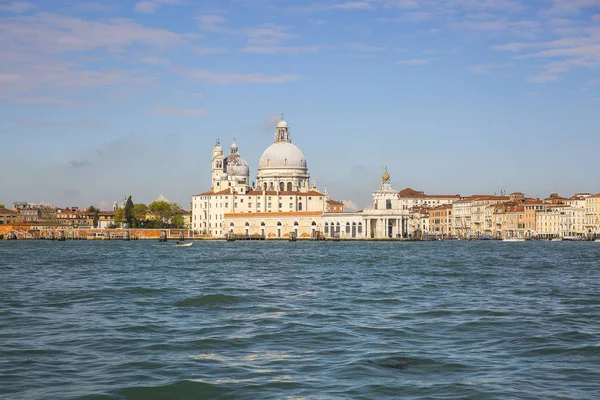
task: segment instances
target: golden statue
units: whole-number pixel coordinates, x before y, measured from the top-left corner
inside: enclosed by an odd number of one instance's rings
[[[382,178],[382,183],[388,183],[390,180],[390,176],[385,165],[384,165],[381,167],[384,172],[383,171]]]

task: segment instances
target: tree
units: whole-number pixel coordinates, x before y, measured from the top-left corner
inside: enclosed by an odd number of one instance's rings
[[[134,219],[133,212],[134,205],[131,196],[129,196],[127,200],[126,204],[124,208],[124,216],[125,220],[129,226],[131,226]]]
[[[125,220],[124,214],[124,210],[123,209],[119,209],[116,213],[114,217],[114,223],[119,225],[122,224]]]
[[[151,203],[148,208],[157,219],[159,225],[163,226],[169,223],[170,220],[174,217],[176,213],[180,208],[177,203],[171,203],[164,201],[156,201]]]
[[[5,205],[0,203],[0,209],[6,208]]]
[[[133,216],[136,227],[140,227],[142,222],[146,220],[146,216],[148,212],[148,208],[145,204],[141,203],[137,204],[135,204],[132,211]]]
[[[175,215],[171,220],[171,225],[175,228],[184,228],[185,226],[185,218],[181,215]]]
[[[93,227],[96,228],[98,227],[99,223],[99,214],[100,210],[94,206],[89,206],[88,208],[88,212],[93,213]]]

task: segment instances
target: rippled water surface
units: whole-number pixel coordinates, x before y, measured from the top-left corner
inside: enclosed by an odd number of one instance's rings
[[[322,243],[312,242],[197,242],[189,249],[148,242],[90,242],[0,241],[0,397],[8,399],[387,399],[600,399],[600,243],[536,242],[515,243],[493,242]]]

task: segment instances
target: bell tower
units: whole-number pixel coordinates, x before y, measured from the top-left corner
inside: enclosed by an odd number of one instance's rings
[[[224,172],[224,164],[223,149],[218,139],[212,153],[212,190],[216,192],[219,191],[226,189],[221,187],[221,182],[222,176]]]

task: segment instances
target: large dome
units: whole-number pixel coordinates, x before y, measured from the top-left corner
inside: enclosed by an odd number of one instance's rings
[[[306,160],[300,149],[291,143],[287,142],[276,142],[269,146],[264,152],[259,161],[259,170],[272,169],[300,169],[307,170],[307,165]]]
[[[247,162],[237,153],[231,153],[226,157],[225,162],[225,170],[227,174],[231,176],[236,175],[249,176],[249,168]]]

